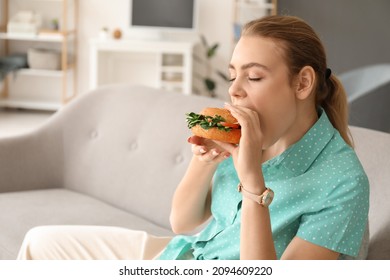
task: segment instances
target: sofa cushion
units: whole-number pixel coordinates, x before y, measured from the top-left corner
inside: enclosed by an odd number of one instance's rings
[[[390,134],[363,128],[355,127],[351,127],[351,131],[355,142],[355,149],[357,154],[360,159],[369,179],[370,187],[369,229],[370,237],[368,255],[368,259],[390,259],[390,206],[389,202],[390,194],[390,172],[388,172],[390,164]]]
[[[60,112],[63,119],[64,165],[64,183],[63,187],[87,194],[107,202],[152,221],[165,227],[169,227],[169,216],[172,196],[185,171],[192,156],[190,145],[186,141],[192,132],[187,128],[185,118],[187,113],[192,111],[196,112],[207,106],[223,106],[223,101],[199,96],[190,96],[139,86],[114,85],[99,88],[94,91],[84,95],[75,102],[68,105]]]
[[[139,230],[144,230],[150,233],[161,236],[169,236],[174,235],[170,230],[157,225],[152,222],[119,209],[106,203],[90,197],[70,190],[60,189],[51,189],[49,190],[39,190],[20,192],[0,193],[0,202],[2,214],[0,217],[0,223],[2,226],[0,238],[0,259],[15,259],[26,232],[33,227],[41,225],[94,225],[117,226]],[[13,213],[9,216],[5,213]]]

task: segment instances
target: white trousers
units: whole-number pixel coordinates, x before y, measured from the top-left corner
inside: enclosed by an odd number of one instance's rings
[[[51,260],[150,260],[156,258],[166,246],[172,237],[159,237],[151,235],[143,231],[136,231],[117,227],[95,226],[40,226],[30,230],[26,235],[18,255],[18,259],[23,260],[40,259]]]

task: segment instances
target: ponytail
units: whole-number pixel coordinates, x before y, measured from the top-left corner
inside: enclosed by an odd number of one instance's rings
[[[316,106],[324,109],[329,119],[333,126],[337,129],[344,140],[347,144],[353,147],[353,141],[348,125],[348,104],[345,90],[338,78],[334,75],[330,75],[329,79],[325,79],[325,89],[321,91],[317,91],[316,100]],[[326,95],[323,98],[322,95]]]
[[[332,124],[339,132],[342,137],[347,144],[353,147],[353,141],[348,126],[348,105],[345,91],[342,85],[335,75],[332,75],[330,69],[327,69],[326,56],[324,47],[318,36],[312,28],[305,22],[298,17],[274,15],[264,17],[250,22],[245,25],[242,31],[242,36],[259,36],[274,39],[284,51],[286,62],[289,68],[291,78],[298,74],[303,67],[310,66],[315,70],[317,81],[314,93],[316,108],[323,107]]]

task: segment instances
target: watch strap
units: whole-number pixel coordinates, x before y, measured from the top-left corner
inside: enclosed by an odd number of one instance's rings
[[[238,191],[242,193],[243,196],[250,199],[259,204],[263,206],[268,207],[269,205],[272,201],[273,196],[273,192],[270,188],[266,188],[266,189],[262,194],[258,195],[247,190],[246,190],[240,182],[237,187]],[[271,197],[272,196],[270,201],[264,201],[264,196],[269,194],[270,192],[272,193]]]

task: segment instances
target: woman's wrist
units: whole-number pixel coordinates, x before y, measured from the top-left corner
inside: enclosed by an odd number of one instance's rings
[[[194,155],[192,159],[193,164],[204,174],[207,173],[213,173],[215,172],[217,168],[219,163],[214,161],[205,161],[199,158],[198,156]]]
[[[263,176],[261,175],[257,176],[252,177],[254,178],[245,178],[245,180],[241,180],[241,184],[245,189],[246,190],[254,194],[258,194],[259,195],[263,193],[266,189],[266,188]]]

